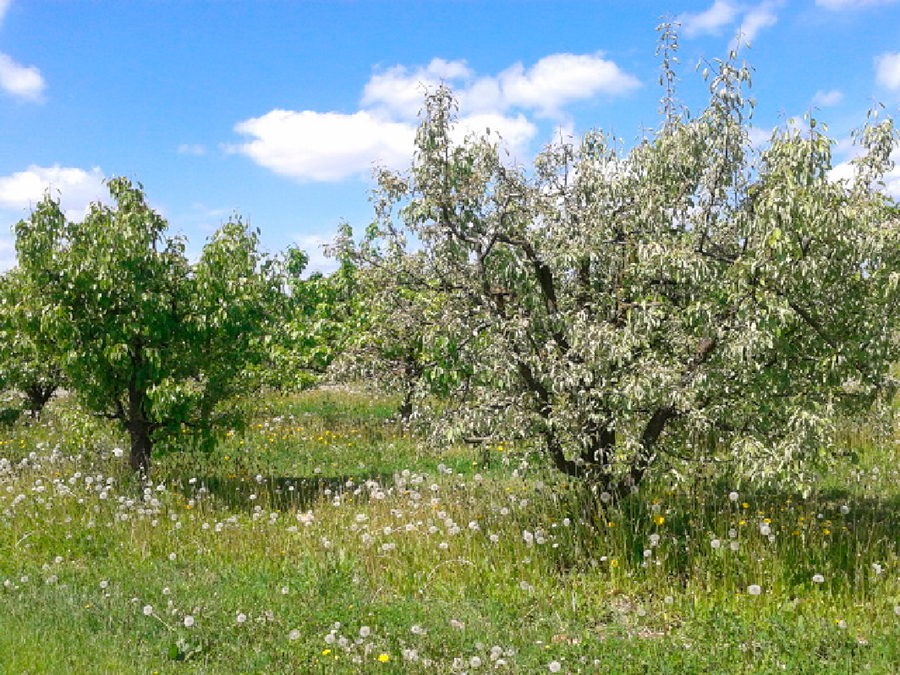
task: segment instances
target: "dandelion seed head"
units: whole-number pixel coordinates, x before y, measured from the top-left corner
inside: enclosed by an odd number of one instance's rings
[[[761,594],[762,590],[760,586],[756,584],[751,584],[753,585],[748,586],[747,591],[749,595],[757,596]]]
[[[195,621],[194,617],[190,615],[186,615],[183,620],[183,623],[185,627],[189,628],[193,626],[195,622]]]
[[[288,636],[289,640],[293,641],[299,639],[301,634],[299,630],[298,629],[294,629],[289,632]]]
[[[823,575],[821,574],[814,574],[812,578],[812,582],[819,584],[824,583],[825,579]]]
[[[144,606],[142,611],[144,615],[148,616],[152,615],[153,611],[153,609],[152,605],[148,604]]]

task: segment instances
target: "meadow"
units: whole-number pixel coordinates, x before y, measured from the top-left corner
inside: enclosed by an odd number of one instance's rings
[[[0,430],[0,673],[758,673],[897,673],[900,665],[900,442],[895,431],[849,427],[842,436],[842,457],[808,494],[759,489],[727,479],[719,467],[692,466],[681,481],[662,473],[628,501],[591,510],[580,486],[568,483],[520,443],[438,449],[393,421],[394,401],[362,392],[322,391],[264,398],[248,430],[232,433],[209,454],[174,453],[157,459],[151,481],[141,485],[126,470],[127,441],[113,426],[82,413],[65,397],[52,401],[39,422],[20,420]]]

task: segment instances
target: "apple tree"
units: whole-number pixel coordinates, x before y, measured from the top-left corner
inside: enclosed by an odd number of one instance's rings
[[[279,288],[278,270],[258,249],[258,234],[237,218],[228,221],[208,240],[196,264],[187,260],[183,239],[167,235],[167,222],[148,205],[142,187],[120,177],[107,181],[112,206],[95,202],[82,222],[69,222],[49,193],[28,217],[15,226],[18,267],[28,286],[41,291],[30,301],[40,305],[40,334],[51,343],[71,389],[95,412],[118,421],[130,436],[130,467],[142,474],[148,474],[155,441],[175,431],[180,439],[210,439],[218,417],[216,405],[249,386],[248,368],[260,356],[263,331]]]

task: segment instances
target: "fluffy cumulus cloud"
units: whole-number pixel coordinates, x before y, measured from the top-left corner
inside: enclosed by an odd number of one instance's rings
[[[812,99],[812,103],[817,106],[827,107],[836,105],[842,101],[844,97],[843,92],[836,89],[827,91],[823,90],[817,90]]]
[[[879,85],[884,87],[893,91],[900,91],[900,53],[884,53],[876,58],[876,80]]]
[[[236,124],[235,131],[248,138],[245,142],[228,146],[229,151],[242,153],[275,172],[299,180],[332,181],[367,173],[376,165],[404,169],[412,157],[417,119],[426,93],[445,83],[453,89],[460,107],[457,138],[470,134],[497,133],[515,155],[525,152],[539,131],[531,116],[565,119],[565,106],[580,100],[590,100],[602,95],[620,96],[640,86],[640,81],[600,54],[553,54],[529,66],[515,64],[496,75],[478,75],[463,61],[433,60],[427,65],[413,68],[399,65],[375,73],[362,90],[360,111],[350,114],[328,112],[277,110]]]
[[[0,53],[0,87],[14,97],[29,101],[40,101],[43,97],[45,86],[45,81],[38,68],[34,66],[25,66],[18,63],[10,56],[4,53]]]
[[[265,115],[240,122],[234,130],[252,139],[231,149],[245,154],[261,165],[283,175],[301,180],[332,181],[371,170],[376,164],[396,168],[408,162],[412,152],[415,130],[409,123],[386,120],[364,110],[353,114],[323,113],[308,111],[273,110]]]
[[[580,55],[563,53],[549,56],[540,60],[532,67],[527,69],[521,64],[517,64],[501,73],[497,79],[504,107],[518,107],[534,109],[545,115],[557,114],[565,105],[578,100],[590,99],[602,94],[617,95],[626,93],[638,87],[640,82],[634,77],[624,72],[613,62],[596,55]]]
[[[28,66],[20,64],[10,55],[0,52],[0,89],[16,98],[28,101],[42,101],[46,84],[38,68],[34,66]],[[0,0],[0,27],[2,27],[3,21],[12,0]]]
[[[831,10],[856,9],[869,6],[893,4],[898,0],[816,0],[816,5]]]
[[[727,0],[714,0],[713,4],[703,12],[682,14],[678,18],[682,26],[682,32],[688,39],[704,35],[720,35],[727,30],[733,31],[736,36],[732,44],[734,48],[738,42],[752,42],[763,28],[774,25],[777,21],[776,9],[784,0],[768,0],[757,5],[748,5]]]
[[[751,42],[754,40],[761,29],[774,25],[777,21],[777,16],[774,10],[774,4],[770,2],[766,2],[751,9],[746,13],[738,30],[738,36],[741,41]]]
[[[57,165],[46,167],[32,165],[23,171],[0,177],[0,209],[17,213],[16,217],[22,217],[43,198],[48,189],[52,195],[61,200],[61,206],[69,219],[78,220],[84,217],[90,204],[103,199],[107,195],[103,173],[97,166],[88,171],[78,168],[61,167]]]
[[[374,109],[383,114],[413,121],[422,107],[425,91],[434,90],[442,81],[456,88],[472,78],[474,74],[463,61],[447,61],[436,57],[425,67],[409,68],[402,65],[394,66],[374,75],[365,86],[361,102],[364,108]]]
[[[715,0],[712,6],[703,12],[695,13],[687,13],[680,16],[679,20],[682,25],[682,30],[685,36],[690,38],[705,34],[720,34],[723,29],[734,22],[738,14],[738,9],[736,4],[727,0]]]

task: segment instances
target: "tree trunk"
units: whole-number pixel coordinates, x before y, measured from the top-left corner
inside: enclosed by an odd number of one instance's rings
[[[57,385],[32,384],[24,389],[28,402],[29,412],[32,419],[37,419],[46,404],[56,391]]]
[[[144,478],[149,476],[152,447],[152,442],[150,432],[150,426],[145,420],[130,420],[126,424],[131,439],[130,466],[134,472]]]
[[[125,425],[130,435],[131,444],[130,465],[134,472],[144,478],[149,477],[152,449],[152,441],[151,434],[152,426],[145,413],[147,398],[146,391],[134,384],[134,379],[128,390],[128,402],[127,417]]]

